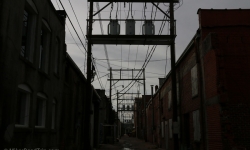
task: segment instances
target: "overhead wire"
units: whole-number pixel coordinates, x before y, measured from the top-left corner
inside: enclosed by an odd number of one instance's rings
[[[70,0],[68,0],[69,2],[75,17],[80,28],[82,34],[87,44],[87,41],[86,37],[85,37],[82,29],[78,19],[75,12]]]
[[[134,68],[135,68],[136,64],[137,60],[136,62],[137,58],[137,57],[139,45],[138,44],[137,49],[136,56]],[[141,33],[142,29],[142,22],[141,22],[139,34]],[[143,19],[143,7],[141,11],[142,12],[142,16],[141,19]]]
[[[66,13],[68,17],[68,21],[69,20],[71,24],[79,39],[86,52],[87,52],[87,50],[82,41],[80,38],[80,37],[73,24],[70,18],[67,13]],[[63,9],[66,10],[63,5],[61,1],[62,0],[59,0],[60,3]]]
[[[106,44],[104,44],[105,55],[107,60],[108,67],[110,68],[110,64],[107,50]],[[99,21],[102,35],[104,35],[103,25],[101,20]],[[96,1],[96,7],[98,12],[100,10],[99,5],[98,1],[97,3]],[[101,13],[98,13],[98,18],[101,19]]]
[[[140,72],[136,75],[136,78],[139,73],[140,75],[139,74],[139,78],[142,74],[141,70],[146,67],[149,61],[147,60],[150,60],[157,46],[158,45],[154,45],[151,49],[150,53],[149,53],[147,58],[144,63],[141,69],[140,68]],[[165,23],[163,22],[162,22],[159,32],[159,34],[161,34],[165,25]],[[124,92],[125,94],[130,88],[131,90],[131,88],[136,82],[133,83],[133,85],[131,81],[129,84],[129,85],[126,86],[122,91],[126,88],[131,84],[132,84],[129,89]],[[166,22],[168,20],[164,21]],[[166,17],[165,15],[164,18]]]
[[[66,13],[69,20],[74,30],[77,35],[77,36],[80,41],[82,45],[85,50],[85,52],[87,52],[87,50],[82,41],[80,37],[73,24],[68,14]],[[98,72],[98,68],[96,66],[94,62],[93,55],[92,57],[91,55],[92,63],[95,67]],[[101,87],[103,88],[103,86],[100,80],[99,79],[99,75],[97,71],[97,74],[96,74],[99,81]],[[60,3],[63,9],[66,11],[66,10],[63,5],[61,1],[62,0],[59,0]],[[86,40],[85,36],[84,35],[83,33],[83,35],[85,39]],[[85,55],[85,61],[86,59],[86,54]],[[71,5],[73,10],[74,10],[72,5]],[[72,36],[73,37],[72,33],[70,32]],[[79,24],[78,24],[79,26],[81,25]]]

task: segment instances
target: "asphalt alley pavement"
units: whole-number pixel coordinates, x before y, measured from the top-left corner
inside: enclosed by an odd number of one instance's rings
[[[165,149],[158,148],[156,148],[158,147],[152,144],[153,143],[146,142],[143,140],[139,139],[135,137],[129,137],[129,136],[125,134],[126,135],[122,136],[120,140],[114,144],[102,144],[99,146],[101,147],[96,150],[139,150],[154,149],[163,150]]]

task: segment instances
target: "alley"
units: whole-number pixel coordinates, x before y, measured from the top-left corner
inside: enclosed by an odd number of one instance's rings
[[[135,137],[129,137],[129,136],[125,134],[125,135],[121,137],[121,138],[118,143],[112,144],[102,144],[101,143],[100,148],[96,149],[99,150],[109,150],[107,149],[116,150],[138,150],[153,149],[164,150],[160,148],[156,148],[158,147],[152,144],[153,143],[146,142],[143,140],[139,139]]]

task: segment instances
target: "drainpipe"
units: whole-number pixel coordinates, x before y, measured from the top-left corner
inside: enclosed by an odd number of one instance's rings
[[[204,149],[207,149],[206,136],[207,138],[206,131],[206,125],[205,104],[204,99],[205,101],[204,83],[204,79],[203,68],[201,60],[200,51],[200,30],[198,30],[196,36],[195,41],[196,59],[197,65],[197,69],[199,84],[200,101],[201,119],[201,126],[202,136],[201,134],[203,145],[204,143]]]

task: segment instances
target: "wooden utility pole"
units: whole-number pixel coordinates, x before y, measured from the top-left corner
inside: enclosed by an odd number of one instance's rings
[[[90,141],[91,141],[92,136],[90,132],[91,130],[90,122],[91,112],[91,106],[92,98],[91,93],[92,88],[91,83],[91,75],[92,69],[91,71],[92,53],[92,43],[91,39],[92,33],[92,29],[93,11],[93,3],[94,2],[90,1],[89,22],[88,20],[88,32],[87,34],[89,38],[88,37],[87,62],[87,90],[86,88],[87,94],[86,92],[87,98],[85,102],[85,117],[84,126],[85,124],[84,131],[85,135],[84,136],[84,149],[89,150],[91,150],[92,149]]]
[[[172,41],[171,46],[171,70],[172,88],[172,93],[173,111],[173,124],[172,128],[173,130],[174,146],[174,150],[179,150],[179,146],[178,133],[179,129],[178,125],[177,108],[177,97],[176,80],[176,74],[175,57],[175,38],[173,38]],[[172,0],[170,3],[170,9],[169,7],[170,13],[170,34],[171,36],[175,36],[175,28],[174,11],[174,0]]]

